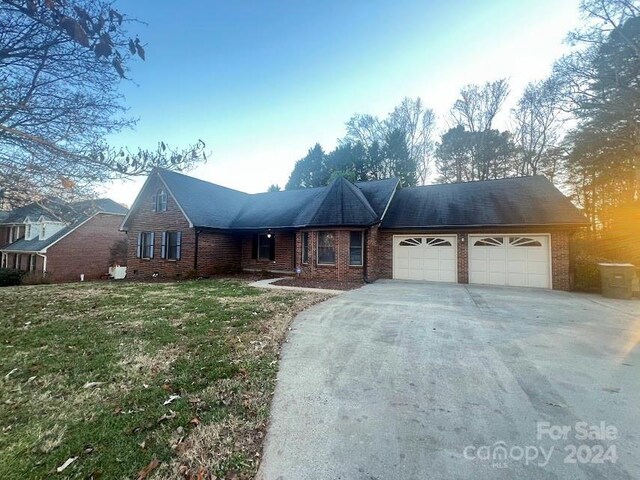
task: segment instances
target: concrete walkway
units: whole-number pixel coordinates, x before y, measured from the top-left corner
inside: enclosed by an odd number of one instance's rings
[[[381,281],[325,301],[298,315],[284,348],[259,480],[522,479],[639,479],[640,471],[640,301],[607,300],[599,296],[529,289]],[[579,424],[610,427],[605,439],[580,440]],[[551,438],[544,426],[566,429],[566,438]],[[571,445],[582,448],[579,462],[571,453]]]
[[[294,291],[317,293],[324,294],[339,295],[347,292],[343,290],[313,288],[297,287],[281,285],[274,285],[273,282],[291,277],[282,277],[280,278],[275,278],[260,280],[249,284],[249,286],[259,288],[270,289],[274,289]]]

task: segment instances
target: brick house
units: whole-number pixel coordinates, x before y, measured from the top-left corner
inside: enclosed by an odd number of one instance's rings
[[[544,177],[539,176],[454,184],[401,188],[397,178],[355,183],[339,178],[326,187],[256,194],[248,194],[166,170],[157,169],[148,178],[122,224],[122,230],[128,233],[128,278],[205,276],[227,271],[265,271],[344,281],[374,281],[380,278],[538,287],[565,290],[570,289],[569,239],[573,232],[586,224],[586,220],[567,198]]]
[[[127,212],[126,208],[109,199],[102,199],[68,203],[53,199],[48,199],[41,202],[33,203],[4,214],[0,219],[0,244],[1,266],[5,268],[14,268],[36,275],[45,275],[54,282],[78,281],[83,274],[86,280],[98,279],[106,274],[112,261],[111,249],[117,242],[126,241],[126,234],[119,230],[122,221]],[[126,262],[126,258],[121,258],[122,263]]]

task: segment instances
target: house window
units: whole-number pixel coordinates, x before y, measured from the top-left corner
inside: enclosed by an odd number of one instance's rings
[[[179,260],[181,256],[181,232],[173,231],[163,232],[162,245],[162,258],[170,260]]]
[[[304,264],[308,264],[309,262],[309,233],[307,232],[303,232],[302,235],[302,263]]]
[[[167,193],[163,190],[159,190],[157,194],[154,197],[155,211],[158,212],[163,212],[167,211]]]
[[[16,270],[21,268],[21,255],[19,254],[14,254],[14,264],[13,268],[16,269]]]
[[[32,254],[31,254],[29,258],[29,272],[35,272],[36,270],[36,255]]]
[[[317,262],[320,265],[331,265],[335,264],[335,236],[334,232],[327,231],[318,232]]]
[[[363,231],[351,231],[350,236],[349,265],[354,266],[363,266]]]
[[[154,242],[154,232],[141,232],[138,234],[137,255],[138,258],[149,259],[153,258]]]
[[[258,260],[275,260],[275,236],[272,234],[267,234],[265,235],[259,235],[258,256]]]
[[[504,237],[485,237],[475,241],[474,246],[478,246],[497,247],[503,246]]]

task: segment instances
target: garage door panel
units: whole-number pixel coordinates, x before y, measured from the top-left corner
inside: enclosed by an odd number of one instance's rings
[[[471,283],[481,283],[499,285],[524,286],[546,288],[550,288],[550,275],[551,263],[549,251],[549,235],[506,235],[492,234],[485,236],[470,236],[469,247],[469,279]]]
[[[423,235],[399,236],[394,237],[393,252],[393,276],[398,279],[455,282],[457,273],[456,250],[456,237],[452,235],[436,236],[432,235]]]

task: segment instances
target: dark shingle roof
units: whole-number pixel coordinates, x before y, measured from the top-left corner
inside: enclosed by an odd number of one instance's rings
[[[167,170],[158,169],[158,173],[174,197],[194,226],[227,229],[246,229],[287,228],[309,226],[367,226],[379,220],[380,214],[370,205],[367,194],[382,212],[386,206],[397,183],[396,179],[374,182],[363,190],[340,176],[327,187],[254,194],[248,194],[220,186]]]
[[[93,213],[98,211],[106,213],[119,214],[125,215],[128,211],[127,208],[108,198],[101,198],[103,199],[86,200],[72,203],[71,207],[75,210],[88,214]]]
[[[68,206],[61,201],[56,199],[45,199],[40,202],[34,202],[12,210],[7,213],[2,220],[2,223],[6,224],[21,223],[28,217],[35,221],[41,216],[52,218],[58,218],[67,214],[68,214]]]
[[[319,200],[317,207],[311,216],[303,219],[303,225],[312,226],[367,226],[373,224],[378,220],[378,216],[371,206],[361,190],[347,180],[342,177],[337,177],[332,183],[325,188],[322,196]]]
[[[40,241],[37,237],[31,240],[27,240],[23,238],[14,242],[9,245],[2,248],[2,252],[10,252],[14,251],[19,252],[40,252],[53,243],[79,226],[86,218],[86,216],[83,220],[75,222],[74,224],[67,226],[46,239]]]
[[[399,179],[395,178],[389,178],[385,179],[366,182],[359,182],[355,184],[362,192],[377,215],[381,218],[388,205],[391,198],[399,183]]]
[[[231,223],[241,210],[249,195],[243,192],[227,188],[168,170],[158,169],[159,174],[172,194],[193,224],[200,227],[229,228]]]
[[[507,225],[585,225],[586,220],[574,205],[547,178],[540,176],[485,181],[425,186],[400,189],[396,192],[388,211],[382,223],[382,228],[424,228]]]
[[[251,195],[251,200],[246,202],[243,208],[233,221],[233,227],[241,229],[290,227],[303,224],[320,202],[324,192],[325,187],[296,190],[288,190],[277,192],[270,192]]]
[[[42,216],[47,220],[72,222],[98,212],[118,214],[126,214],[128,210],[123,206],[108,198],[78,201],[79,202],[67,203],[58,199],[48,198],[38,202],[34,202],[5,213],[7,214],[0,218],[0,223],[8,224],[17,223],[23,223],[28,216],[32,221],[36,221]]]

